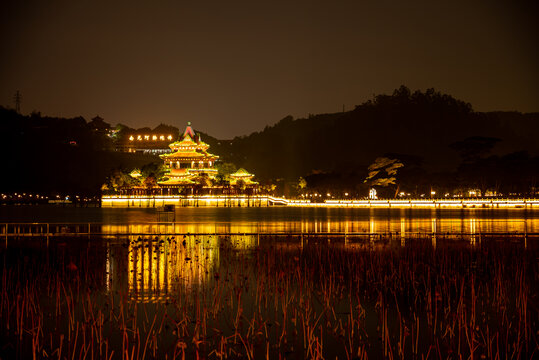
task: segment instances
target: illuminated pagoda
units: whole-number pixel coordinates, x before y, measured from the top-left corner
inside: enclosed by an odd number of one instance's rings
[[[259,184],[251,179],[254,177],[254,174],[248,173],[245,169],[241,168],[239,170],[232,174],[230,174],[230,185],[234,186],[238,186],[243,185],[246,187],[253,187]]]
[[[197,184],[197,179],[205,179],[210,180],[215,178],[217,171],[214,167],[215,163],[219,156],[211,154],[207,152],[209,145],[203,142],[199,134],[195,134],[189,121],[185,131],[178,141],[171,143],[169,146],[172,152],[160,156],[168,170],[165,174],[163,180],[158,182],[161,187],[168,188],[174,188],[188,186],[192,186]]]

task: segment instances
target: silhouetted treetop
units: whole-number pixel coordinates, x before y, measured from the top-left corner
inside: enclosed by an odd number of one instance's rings
[[[423,92],[417,90],[412,93],[406,86],[403,85],[395,90],[392,95],[376,95],[373,99],[355,107],[355,111],[370,110],[374,110],[386,112],[410,111],[414,110],[423,113],[436,113],[451,116],[464,116],[472,113],[473,111],[471,104],[455,98],[449,95],[440,93],[431,88]]]
[[[476,113],[469,103],[432,89],[412,91],[405,86],[401,86],[390,95],[377,95],[350,111],[330,114],[321,114],[295,119],[291,116],[287,116],[263,130],[219,144],[211,149],[224,160],[250,169],[262,179],[283,177],[291,180],[317,171],[326,172],[357,171],[364,169],[378,157],[388,153],[401,154],[409,158],[418,158],[425,168],[438,171],[456,169],[460,162],[459,155],[448,146],[474,136],[503,139],[502,151],[515,151],[526,148],[533,152],[539,151],[537,143],[530,135],[529,128],[538,131],[538,122],[532,123],[525,114]]]

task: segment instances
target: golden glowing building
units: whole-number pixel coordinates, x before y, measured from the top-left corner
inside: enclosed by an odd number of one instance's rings
[[[230,183],[233,187],[234,186],[242,184],[246,186],[246,187],[258,185],[258,182],[254,181],[253,180],[254,174],[249,173],[245,169],[241,168],[239,170],[232,174],[230,174]]]
[[[165,187],[178,187],[188,185],[193,185],[199,183],[204,185],[205,180],[213,180],[218,171],[215,168],[215,161],[220,157],[207,152],[209,145],[203,142],[199,134],[195,134],[189,122],[183,134],[178,141],[171,143],[169,146],[172,151],[171,153],[159,155],[163,161],[168,170],[163,180],[158,182],[159,185]]]

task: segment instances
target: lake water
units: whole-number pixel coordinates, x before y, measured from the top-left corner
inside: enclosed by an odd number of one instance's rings
[[[47,206],[4,206],[0,208],[0,222],[97,223],[112,233],[123,228],[138,231],[170,226],[176,231],[191,234],[114,237],[33,237],[15,238],[0,242],[0,358],[21,359],[36,357],[104,359],[240,358],[251,359],[355,358],[359,359],[476,357],[497,358],[530,358],[537,347],[539,270],[538,249],[539,213],[527,210],[475,210],[268,208],[177,208],[175,225],[157,224],[157,209],[82,208]],[[339,232],[400,233],[396,236],[356,237],[331,236]],[[274,236],[269,232],[318,232],[318,236]],[[407,238],[414,233],[451,233],[458,236],[431,236]],[[463,233],[499,233],[487,240]],[[262,235],[240,235],[255,230]]]
[[[290,232],[331,233],[338,232],[355,233],[449,233],[453,234],[472,233],[515,233],[528,234],[539,233],[539,211],[520,209],[369,209],[276,207],[258,208],[201,208],[188,207],[175,209],[175,232],[206,233],[225,232]],[[158,210],[154,208],[113,208],[57,206],[0,206],[0,222],[5,223],[100,223],[105,225],[103,232],[113,232],[129,224],[131,232],[143,232],[145,225],[158,222]]]

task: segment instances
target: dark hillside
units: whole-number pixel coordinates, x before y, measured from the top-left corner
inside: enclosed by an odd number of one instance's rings
[[[348,112],[332,114],[323,114],[295,120],[290,116],[283,119],[273,126],[245,137],[240,137],[216,146],[214,152],[221,155],[223,160],[233,162],[254,172],[261,178],[295,178],[316,172],[364,171],[375,158],[389,153],[420,158],[425,169],[431,172],[455,171],[460,162],[459,154],[449,145],[467,138],[477,136],[501,139],[492,152],[499,155],[524,150],[534,155],[539,153],[539,145],[534,139],[539,132],[539,114],[505,113],[501,112],[487,113],[473,112],[471,105],[447,95],[432,90],[411,92],[405,87],[401,87],[391,95],[380,95]]]
[[[102,134],[93,131],[82,117],[70,119],[43,117],[38,114],[23,116],[12,110],[0,108],[0,154],[2,165],[0,192],[29,192],[46,194],[59,193],[63,194],[98,195],[106,177],[115,169],[120,168],[131,169],[158,160],[156,157],[144,155],[123,153],[104,150],[109,140]]]

